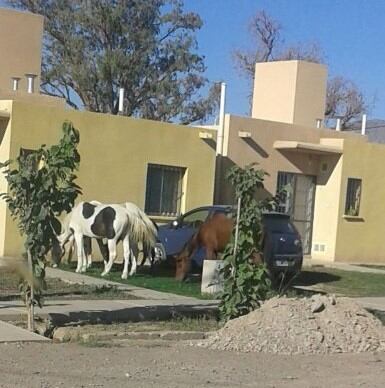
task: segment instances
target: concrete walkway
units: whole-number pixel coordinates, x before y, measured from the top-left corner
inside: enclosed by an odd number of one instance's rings
[[[183,296],[149,289],[102,279],[89,276],[85,274],[80,274],[72,272],[61,270],[60,269],[47,267],[46,272],[46,276],[50,278],[58,278],[65,282],[89,285],[101,287],[104,286],[114,286],[121,290],[129,291],[129,293],[135,297],[142,299],[161,300],[166,300],[176,302],[196,302],[201,300],[196,298]]]
[[[362,266],[353,264],[337,262],[333,262],[322,260],[318,260],[314,259],[304,258],[303,267],[306,268],[310,268],[314,266],[322,266],[326,268],[333,268],[348,271],[367,273],[372,273],[381,274],[385,275],[385,270],[382,269],[372,268]]]
[[[58,278],[65,282],[98,286],[115,286],[119,289],[128,291],[133,299],[109,300],[73,300],[69,299],[53,300],[46,300],[42,309],[36,307],[35,314],[44,319],[48,319],[55,325],[80,322],[118,322],[154,320],[165,320],[176,316],[191,315],[216,314],[218,301],[206,300],[166,293],[92,277],[82,274],[78,274],[58,269],[47,268],[46,275],[51,278]],[[22,301],[0,301],[0,320],[16,320],[26,313]]]
[[[49,338],[44,337],[26,330],[7,323],[0,320],[0,343],[9,342],[50,342]]]

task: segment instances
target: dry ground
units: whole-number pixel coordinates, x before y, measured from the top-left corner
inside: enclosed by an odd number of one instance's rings
[[[0,387],[30,388],[79,387],[115,388],[119,387],[212,387],[349,387],[385,387],[385,353],[339,354],[331,355],[283,356],[260,354],[241,354],[196,348],[182,343],[138,341],[125,342],[119,346],[105,347],[93,347],[76,344],[0,344]]]

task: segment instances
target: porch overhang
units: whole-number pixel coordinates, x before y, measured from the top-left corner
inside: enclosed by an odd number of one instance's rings
[[[6,111],[2,110],[0,110],[0,118],[4,118],[9,119],[10,117],[10,113]]]
[[[282,151],[288,151],[302,153],[321,155],[326,155],[331,154],[336,155],[341,155],[343,152],[343,148],[341,147],[322,144],[317,143],[313,143],[294,141],[283,141],[279,140],[274,142],[273,146],[275,150]]]

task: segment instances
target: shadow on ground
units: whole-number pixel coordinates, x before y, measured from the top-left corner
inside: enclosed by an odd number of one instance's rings
[[[335,282],[341,279],[341,277],[337,275],[331,274],[326,272],[316,271],[302,271],[296,278],[293,282],[293,285],[298,286],[311,286],[316,285],[322,283],[326,283]]]

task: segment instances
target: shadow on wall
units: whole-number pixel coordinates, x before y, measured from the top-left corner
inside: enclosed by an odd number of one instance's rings
[[[236,204],[237,201],[235,197],[235,193],[233,188],[226,178],[226,174],[232,167],[236,165],[230,158],[226,157],[222,157],[218,160],[219,168],[219,176],[217,181],[215,197],[215,204],[225,204],[223,205],[231,204],[229,205]],[[261,200],[270,197],[274,195],[265,189],[260,189],[262,190],[258,190],[256,197]],[[256,167],[258,168],[258,164]]]
[[[208,146],[214,150],[216,150],[216,141],[213,139],[209,139],[210,138],[206,139],[202,139]]]
[[[268,158],[269,156],[269,154],[257,143],[251,138],[250,137],[248,138],[243,138],[243,141],[249,145],[256,153],[263,158]]]
[[[0,144],[1,144],[5,134],[9,119],[7,118],[1,118],[0,116]]]
[[[317,185],[326,185],[336,166],[341,156],[342,155],[332,155],[322,156],[313,154],[301,153],[297,153],[290,151],[281,150],[280,153],[303,174],[308,175],[312,175],[317,177]]]

